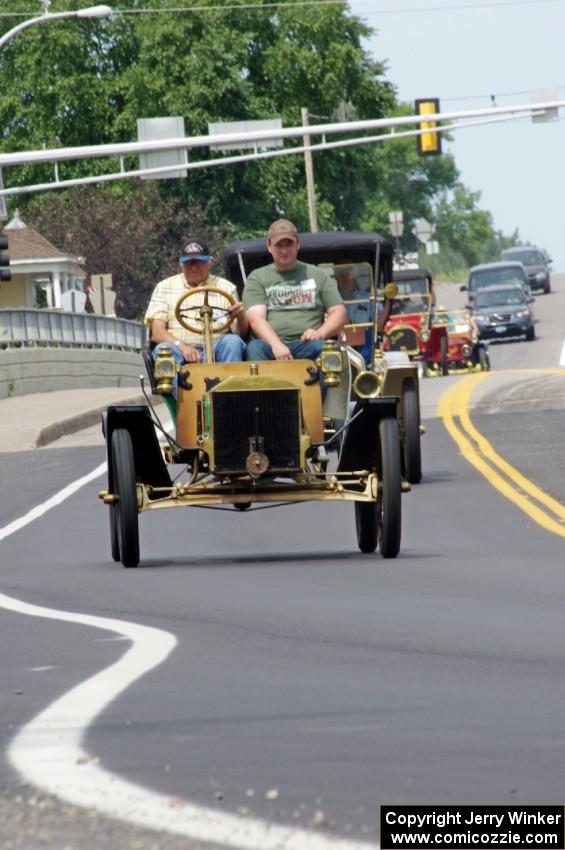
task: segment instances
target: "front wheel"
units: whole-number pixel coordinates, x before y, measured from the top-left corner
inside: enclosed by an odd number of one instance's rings
[[[399,554],[401,537],[401,484],[400,451],[397,422],[394,418],[382,419],[379,426],[381,445],[381,477],[379,499],[377,504],[378,514],[378,541],[380,552],[383,558],[395,558]]]
[[[396,419],[389,418],[380,421],[379,426],[381,464],[379,486],[377,502],[355,502],[356,531],[359,550],[364,553],[372,553],[379,545],[382,558],[393,558],[397,556],[400,548],[401,520],[401,467],[398,428]]]
[[[532,326],[531,327],[527,332],[525,336],[526,341],[531,341],[535,340],[536,336],[535,328],[536,327]]]
[[[448,344],[447,337],[443,336],[440,341],[440,363],[442,375],[444,376],[448,375],[449,371],[448,354]]]
[[[479,363],[481,371],[488,371],[490,367],[489,359],[485,348],[480,346],[479,351]]]
[[[117,503],[111,507],[115,510],[115,520],[120,560],[125,567],[137,567],[140,558],[139,541],[139,529],[137,505],[135,468],[133,448],[131,436],[128,430],[123,428],[114,430],[112,437],[112,466],[114,490],[117,497]]]
[[[404,441],[403,449],[405,478],[410,484],[416,484],[420,482],[422,477],[421,460],[421,448],[420,417],[418,397],[416,382],[412,377],[404,381],[403,392],[403,419]]]

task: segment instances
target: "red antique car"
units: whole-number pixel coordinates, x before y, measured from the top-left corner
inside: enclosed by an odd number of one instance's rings
[[[393,279],[398,288],[398,294],[392,305],[391,315],[385,327],[383,351],[404,351],[412,360],[423,363],[428,373],[440,373],[446,375],[449,367],[447,327],[445,323],[434,323],[432,319],[434,302],[433,284],[431,273],[425,269],[417,268],[393,272]]]
[[[485,371],[490,370],[490,358],[487,344],[479,339],[479,335],[475,320],[467,308],[447,310],[443,307],[438,307],[432,318],[432,327],[445,327],[447,331],[447,337],[448,345],[447,349],[448,369],[453,370],[469,369]]]

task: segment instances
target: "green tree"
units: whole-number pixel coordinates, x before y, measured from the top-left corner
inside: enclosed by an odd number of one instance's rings
[[[184,206],[175,198],[163,198],[156,183],[137,180],[129,184],[125,192],[106,186],[85,186],[59,193],[50,193],[34,199],[25,212],[26,223],[43,234],[61,249],[85,258],[86,271],[90,274],[112,273],[113,287],[117,294],[116,307],[118,314],[130,318],[141,318],[155,283],[163,277],[178,271],[178,252],[183,238],[193,231],[207,239],[212,249],[218,251],[226,238],[225,231],[210,227],[205,208]]]

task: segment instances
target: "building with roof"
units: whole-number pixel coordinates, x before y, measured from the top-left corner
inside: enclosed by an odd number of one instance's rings
[[[84,257],[66,255],[35,230],[27,226],[17,211],[14,217],[5,227],[3,232],[8,238],[9,245],[8,250],[12,275],[12,281],[0,282],[0,308],[26,308],[37,309],[42,307],[79,310],[83,309],[84,301],[83,291],[86,273],[81,266],[84,262]],[[80,293],[80,297],[74,298],[73,293]]]

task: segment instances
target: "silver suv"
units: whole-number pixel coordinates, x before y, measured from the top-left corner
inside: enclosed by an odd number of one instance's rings
[[[477,291],[484,288],[506,284],[518,284],[523,287],[526,298],[532,294],[525,268],[520,262],[512,261],[502,261],[473,266],[469,271],[468,284],[460,287],[460,291],[468,291],[469,306],[473,303]]]
[[[518,246],[512,248],[506,249],[501,252],[501,259],[509,261],[517,261],[522,263],[525,268],[531,288],[536,290],[538,289],[547,294],[551,291],[550,270],[551,259],[546,252],[535,246]]]

